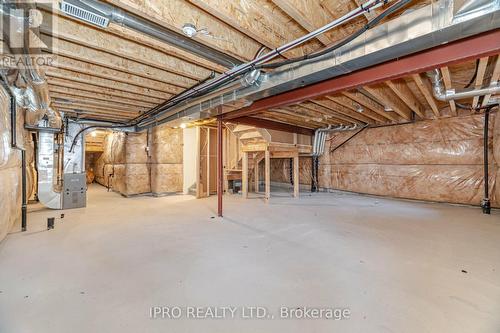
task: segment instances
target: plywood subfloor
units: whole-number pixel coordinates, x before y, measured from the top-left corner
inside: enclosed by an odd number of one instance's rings
[[[64,220],[57,219],[54,231],[42,231],[47,216],[57,216],[57,212],[45,210],[29,213],[29,232],[9,235],[0,245],[0,332],[288,332],[500,332],[500,211],[484,217],[477,208],[400,201],[337,193],[305,194],[297,201],[282,193],[267,205],[260,199],[241,200],[237,195],[227,197],[224,221],[214,218],[215,198],[196,200],[188,196],[124,198],[101,187],[91,185],[88,208],[66,211]],[[198,320],[149,319],[150,306],[262,306],[279,318],[279,307],[347,307],[353,315],[347,320],[244,320],[240,319]]]

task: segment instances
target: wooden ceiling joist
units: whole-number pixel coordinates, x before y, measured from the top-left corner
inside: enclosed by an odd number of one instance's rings
[[[119,56],[95,49],[84,46],[61,39],[54,39],[54,43],[57,43],[57,47],[55,47],[50,51],[56,55],[60,55],[69,58],[119,71],[159,82],[170,83],[184,88],[192,86],[197,80],[147,65]],[[42,34],[42,41],[46,38]]]
[[[426,81],[423,80],[420,74],[412,74],[412,77],[421,93],[425,98],[427,102],[431,108],[433,112],[436,117],[440,117],[439,107],[438,106],[432,94],[431,89]]]
[[[63,105],[55,105],[58,111],[65,112],[69,112],[77,114],[86,114],[95,116],[99,116],[106,117],[110,119],[121,120],[126,120],[133,119],[136,115],[129,113],[127,114],[111,112],[103,112],[102,110],[98,110],[98,111],[87,108],[82,109],[74,108],[69,108]]]
[[[494,61],[493,69],[490,80],[490,84],[494,82],[498,82],[500,78],[500,56],[499,54],[496,58],[495,63]],[[491,94],[487,94],[489,95],[485,95],[482,102],[482,106],[486,106],[488,103],[491,97]]]
[[[312,119],[312,118],[299,115],[292,110],[284,109],[273,109],[268,112],[263,112],[258,115],[261,117],[278,121],[284,121],[289,122],[295,125],[304,127],[317,128],[325,127],[329,125],[336,125],[339,123],[334,121],[328,120],[323,120],[319,122]]]
[[[269,49],[273,49],[299,37],[307,33],[307,32],[301,28],[290,26],[294,24],[282,11],[275,8],[271,11],[268,7],[273,7],[268,1],[262,0],[258,0],[243,2],[220,0],[188,0],[188,1],[236,29],[263,45]],[[319,43],[310,43],[287,52],[285,56],[296,57],[312,52],[320,47]]]
[[[376,85],[372,86],[366,86],[362,88],[375,98],[380,103],[386,106],[391,108],[394,112],[398,114],[402,117],[407,120],[411,120],[411,110],[389,89],[382,85]]]
[[[300,114],[307,117],[311,117],[312,119],[316,119],[332,120],[338,123],[346,123],[350,124],[354,123],[353,120],[343,117],[337,114],[333,113],[329,110],[310,103],[302,103],[289,107],[289,108],[294,110]]]
[[[121,97],[116,97],[111,95],[95,92],[87,92],[83,90],[79,89],[63,87],[63,86],[50,85],[49,89],[50,95],[56,94],[65,98],[83,98],[92,99],[96,101],[107,101],[119,104],[126,106],[150,108],[154,107],[157,104],[138,101]]]
[[[281,113],[295,118],[303,123],[307,123],[314,124],[320,127],[328,126],[330,124],[339,124],[341,121],[334,119],[330,118],[326,118],[323,116],[318,116],[316,112],[311,115],[310,110],[305,109],[292,106],[287,107],[283,107],[278,109],[272,109],[272,111],[277,111]]]
[[[319,0],[271,0],[305,29],[309,32],[311,32],[329,23],[335,19],[347,13],[346,7],[342,8],[345,11],[334,13],[337,15],[331,15],[330,12],[323,7]],[[317,39],[326,46],[347,36],[352,30],[347,28],[344,26],[340,26],[318,36]]]
[[[344,118],[351,123],[374,123],[373,120],[364,116],[360,113],[353,111],[335,103],[331,100],[325,97],[326,98],[321,98],[310,101],[318,106],[330,111],[331,113],[335,114]]]
[[[94,98],[90,98],[74,96],[67,95],[54,92],[51,92],[50,96],[52,101],[56,101],[63,104],[67,104],[70,106],[73,104],[83,104],[91,106],[102,107],[106,108],[119,110],[136,112],[137,111],[145,111],[149,109],[148,107],[141,107],[126,105],[120,103],[116,103],[111,101],[106,101],[98,100]]]
[[[146,78],[140,77],[104,67],[95,65],[61,56],[57,56],[54,62],[51,63],[52,67],[59,68],[106,79],[111,79],[115,81],[132,85],[139,87],[144,87],[172,94],[177,94],[183,91],[184,89],[174,85],[151,80]]]
[[[425,117],[424,109],[423,107],[403,80],[395,80],[393,81],[386,81],[385,83],[404,103],[414,112],[421,118],[424,119]]]
[[[190,63],[204,68],[208,70],[220,73],[224,72],[227,68],[217,64],[191,53],[153,38],[114,23],[111,23],[107,29],[108,32],[120,37],[156,50],[165,54]]]
[[[78,103],[76,102],[71,104],[60,102],[56,100],[51,103],[55,108],[60,107],[68,109],[86,110],[91,111],[102,112],[106,114],[123,115],[128,116],[132,115],[132,117],[141,113],[137,110],[128,110],[120,108],[119,109],[103,106],[89,105],[85,103]]]
[[[324,99],[324,103],[329,105],[333,108],[340,110],[347,111],[347,109],[350,111],[353,117],[358,117],[362,121],[366,123],[370,123],[374,121],[381,122],[386,122],[387,119],[370,110],[371,109],[364,108],[358,103],[357,103],[343,95],[336,95],[334,96],[326,96]],[[362,112],[358,112],[360,108],[362,108]]]
[[[166,100],[173,95],[171,94],[148,88],[144,88],[133,85],[112,80],[113,79],[106,79],[86,74],[71,71],[59,68],[56,69],[52,68],[46,70],[46,75],[51,78],[67,79],[76,82],[83,83],[99,87],[106,88],[110,87],[115,90],[141,95],[147,97],[154,97],[161,100]]]
[[[154,22],[171,30],[176,31],[182,34],[182,26],[187,23],[195,24],[198,29],[206,28],[210,35],[206,36],[200,35],[196,40],[222,52],[243,60],[251,60],[259,49],[261,45],[257,42],[243,34],[239,31],[226,24],[190,3],[184,0],[168,0],[170,1],[158,0],[139,1],[131,0],[107,0],[112,4],[132,13]]]
[[[451,76],[449,70],[447,66],[445,66],[440,69],[443,78],[443,82],[446,90],[452,89],[452,83]],[[453,100],[449,101],[450,108],[452,115],[456,116],[457,114],[456,106],[455,102]]]
[[[156,105],[164,101],[161,99],[148,96],[144,96],[107,87],[96,86],[91,83],[87,83],[76,81],[66,77],[62,78],[51,77],[47,77],[48,82],[50,86],[55,86],[69,88],[88,92],[93,93],[102,93],[108,95],[132,100],[142,102],[153,103]]]
[[[475,83],[475,88],[478,89],[482,87],[486,70],[487,64],[488,66],[488,61],[489,57],[483,57],[481,58],[480,58],[477,70],[476,78]],[[472,103],[472,107],[475,108],[478,106],[480,96],[474,96],[473,99]]]
[[[169,72],[192,78],[198,80],[206,77],[211,73],[207,69],[173,57],[165,56],[165,54],[154,49],[149,48],[141,44],[130,41],[98,29],[82,24],[63,16],[58,16],[57,20],[58,28],[52,29],[42,24],[40,31],[46,34],[87,47],[92,48],[123,57],[157,68],[165,70]],[[44,22],[48,22],[49,20],[45,11],[44,14]]]
[[[398,118],[392,113],[386,112],[383,106],[358,91],[346,91],[341,93],[348,98],[356,102],[362,106],[370,110],[391,121],[398,121]]]

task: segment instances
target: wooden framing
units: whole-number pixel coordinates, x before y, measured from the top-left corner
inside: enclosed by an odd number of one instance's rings
[[[498,55],[494,63],[493,69],[490,80],[490,84],[494,82],[498,82],[498,81],[500,78],[500,55]],[[491,94],[487,94],[489,95],[485,95],[483,99],[482,106],[486,106],[488,104],[490,97],[491,99]]]
[[[441,68],[442,78],[443,76],[443,82],[446,90],[451,89],[452,89],[452,83],[451,76],[449,70],[447,66],[445,66]],[[456,116],[457,114],[456,105],[454,101],[449,101],[450,108],[452,115]]]
[[[51,43],[53,48],[42,51],[54,57],[52,66],[43,68],[46,72],[53,106],[72,114],[100,119],[126,120],[159,104],[210,75],[223,72],[226,68],[179,48],[114,23],[104,30],[67,16],[56,8],[52,13],[41,5],[44,24],[39,28],[42,41]],[[330,89],[330,84],[325,82],[297,89],[293,94],[282,95],[293,104],[277,104],[258,110],[249,121],[265,121],[270,126],[308,131],[331,125],[395,123],[414,119],[413,114],[424,120],[428,107],[437,118],[444,104],[434,100],[427,80],[419,74],[429,69],[429,63],[441,67],[446,88],[454,86],[447,66],[461,59],[469,60],[481,56],[475,86],[481,86],[491,74],[491,81],[497,80],[500,73],[498,57],[493,54],[492,31],[481,37],[450,43],[441,47],[444,51],[422,51],[436,56],[426,56],[423,65],[414,54],[400,59],[397,65],[383,64],[336,78],[335,90]],[[181,27],[190,22],[200,29],[206,28],[206,34],[201,32],[195,37],[197,41],[242,61],[253,59],[258,51],[267,52],[325,24],[342,15],[360,4],[360,0],[260,0],[228,2],[221,0],[151,0],[147,2],[132,0],[107,0],[110,4],[182,34]],[[282,55],[282,58],[296,57],[313,52],[342,38],[366,23],[373,13],[365,13],[365,17],[360,17]],[[308,90],[309,97],[295,100],[296,92]],[[239,112],[247,107],[235,105],[224,109]],[[448,102],[452,115],[457,115],[455,102]],[[49,15],[56,20],[53,27],[47,27]],[[414,83],[407,79],[413,79],[420,93],[410,90]],[[251,108],[258,108],[265,101],[256,101]],[[481,102],[484,106],[492,96],[485,96]],[[457,47],[450,44],[472,45],[477,47]],[[392,108],[395,112],[384,112],[384,106]],[[481,100],[478,96],[472,102],[476,105]],[[480,39],[483,45],[492,45],[488,48],[478,45]],[[318,97],[318,91],[324,91],[322,97]]]
[[[480,60],[478,65],[476,78],[474,87],[477,89],[481,87],[482,87],[486,70],[486,69],[488,62],[489,57],[482,57]],[[473,99],[472,103],[472,107],[474,108],[478,106],[479,100],[479,96],[475,96]]]
[[[253,154],[254,170],[254,191],[257,193],[259,189],[259,164],[262,159],[264,159],[265,188],[264,195],[266,202],[268,202],[271,196],[270,177],[270,160],[273,158],[293,158],[293,184],[294,182],[293,195],[295,198],[299,198],[299,189],[300,185],[299,172],[299,154],[310,154],[312,149],[310,145],[278,143],[276,142],[260,142],[262,143],[246,144],[241,147],[243,155],[242,166],[242,190],[243,198],[248,198],[249,180],[249,154]],[[296,142],[297,138],[298,137],[294,136],[294,142]],[[263,155],[257,155],[260,151]]]
[[[412,77],[421,93],[425,98],[427,102],[431,108],[436,117],[440,117],[440,114],[439,109],[430,89],[427,84],[422,78],[419,74],[412,74]]]

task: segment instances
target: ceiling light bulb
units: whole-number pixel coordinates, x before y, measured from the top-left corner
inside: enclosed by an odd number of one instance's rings
[[[185,129],[187,126],[187,124],[185,123],[181,123],[180,126],[180,128]]]
[[[195,36],[197,33],[197,31],[196,26],[190,23],[185,23],[182,28],[183,33],[187,36],[191,38]]]
[[[363,107],[359,106],[358,106],[356,110],[358,113],[363,113],[364,111]]]
[[[90,133],[92,138],[93,136],[95,138],[97,134],[96,131],[93,131]]]

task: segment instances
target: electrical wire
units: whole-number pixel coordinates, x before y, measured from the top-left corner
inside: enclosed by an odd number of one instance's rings
[[[265,63],[283,52],[308,40],[307,37],[295,43],[292,42],[275,49],[268,53],[256,58],[250,62],[239,66],[227,72],[223,73],[219,78],[212,82],[207,82],[215,77],[214,72],[207,78],[199,82],[195,85],[178,94],[131,120],[127,124],[121,125],[99,126],[89,126],[79,131],[73,140],[70,151],[71,151],[76,143],[77,137],[86,130],[93,128],[122,128],[135,126],[145,119],[153,117],[159,113],[184,101],[190,98],[198,97],[211,92],[228,83],[235,80],[253,70],[264,68],[276,68],[288,64],[308,59],[313,59],[333,51],[355,39],[374,26],[389,15],[400,9],[413,0],[400,0],[366,24],[362,29],[360,29],[352,35],[331,47],[318,52],[300,57],[266,65]],[[320,32],[322,33],[351,19],[360,15],[364,12],[370,12],[370,10],[388,2],[390,0],[377,0],[366,6],[361,5],[358,10],[350,13],[349,16],[345,15],[338,23]],[[311,36],[314,32],[306,36]]]
[[[479,63],[479,61],[481,60],[477,59],[475,65],[475,71],[469,82],[464,88],[468,88],[472,86],[472,85],[476,79],[478,71]]]
[[[402,0],[388,8],[383,12],[376,17],[371,20],[362,28],[356,31],[356,32],[335,45],[328,47],[318,52],[309,54],[299,57],[289,59],[279,62],[257,66],[258,69],[272,69],[280,67],[286,65],[295,63],[301,61],[317,58],[326,54],[330,53],[335,50],[349,43],[361,35],[368,30],[372,28],[389,15],[397,11],[405,6],[413,0]],[[383,1],[387,4],[387,0]]]

